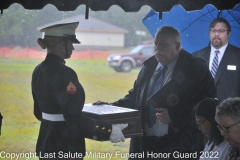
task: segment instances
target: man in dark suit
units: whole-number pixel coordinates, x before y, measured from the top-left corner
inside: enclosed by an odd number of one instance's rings
[[[147,102],[148,97],[153,94],[150,94],[152,86],[155,87],[159,85],[159,89],[166,84],[172,79],[177,79],[180,83],[188,92],[192,96],[191,100],[194,102],[198,102],[204,97],[215,97],[216,93],[216,90],[212,76],[203,60],[190,54],[183,49],[181,47],[180,33],[175,28],[168,26],[163,26],[157,33],[155,41],[155,55],[144,62],[144,64],[135,82],[133,87],[125,97],[115,102],[111,103],[113,105],[136,109],[140,110],[141,116],[141,124],[145,134],[141,137],[135,137],[131,138],[130,151],[131,154],[136,156],[131,156],[131,159],[138,159],[137,154],[133,154],[134,153],[145,153],[144,159],[183,159],[187,158],[186,156],[180,157],[178,153],[195,153],[203,148],[199,147],[200,141],[202,143],[198,129],[191,124],[191,114],[193,105],[188,104],[182,107],[174,107],[166,109],[166,106],[162,106],[161,113],[157,113],[151,114],[151,107]],[[153,78],[156,72],[162,72],[161,76],[158,77],[162,79],[161,83],[152,84]],[[93,104],[97,104],[108,103],[99,101]],[[187,159],[191,159],[198,158],[191,156]],[[189,99],[191,97],[185,97]]]
[[[221,101],[227,98],[232,97],[240,97],[240,48],[232,45],[228,42],[231,32],[231,27],[227,20],[220,18],[215,18],[211,23],[209,29],[209,33],[211,45],[198,51],[192,54],[196,56],[201,58],[205,60],[214,78],[217,89],[217,98]]]

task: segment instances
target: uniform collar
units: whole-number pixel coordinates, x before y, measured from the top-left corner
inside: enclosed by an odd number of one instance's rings
[[[65,64],[66,63],[65,60],[60,57],[55,55],[51,53],[48,53],[45,59],[46,60],[55,61],[61,64]]]

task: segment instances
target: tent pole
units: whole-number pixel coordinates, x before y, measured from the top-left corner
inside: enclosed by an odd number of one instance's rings
[[[88,19],[89,15],[89,7],[87,3],[86,5],[85,18],[86,19]]]
[[[160,11],[159,14],[159,20],[162,20],[162,11]]]
[[[222,10],[218,10],[218,14],[217,17],[220,17],[222,12]]]

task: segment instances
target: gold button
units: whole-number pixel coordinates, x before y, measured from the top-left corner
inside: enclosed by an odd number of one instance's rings
[[[105,130],[105,127],[102,127],[102,130]]]
[[[111,129],[109,129],[108,131],[110,134],[111,130]]]
[[[97,126],[96,124],[96,128],[99,128],[98,124]]]

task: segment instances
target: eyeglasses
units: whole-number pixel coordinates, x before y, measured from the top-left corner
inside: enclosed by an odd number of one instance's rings
[[[155,49],[164,48],[168,47],[172,44],[176,42],[169,42],[167,43],[155,43]]]
[[[202,120],[204,121],[196,121],[196,123],[198,126],[202,126],[202,125],[207,119]]]
[[[221,29],[219,30],[210,30],[210,32],[212,32],[214,34],[219,33],[217,34],[222,34],[227,31],[229,30],[225,30]]]
[[[224,131],[225,133],[229,133],[229,129],[234,126],[240,123],[240,121],[238,122],[233,124],[227,127],[223,127],[219,125],[217,125],[217,126],[220,131]]]
[[[156,45],[155,46],[156,49],[162,48],[165,48],[169,46],[170,43],[159,43]]]

